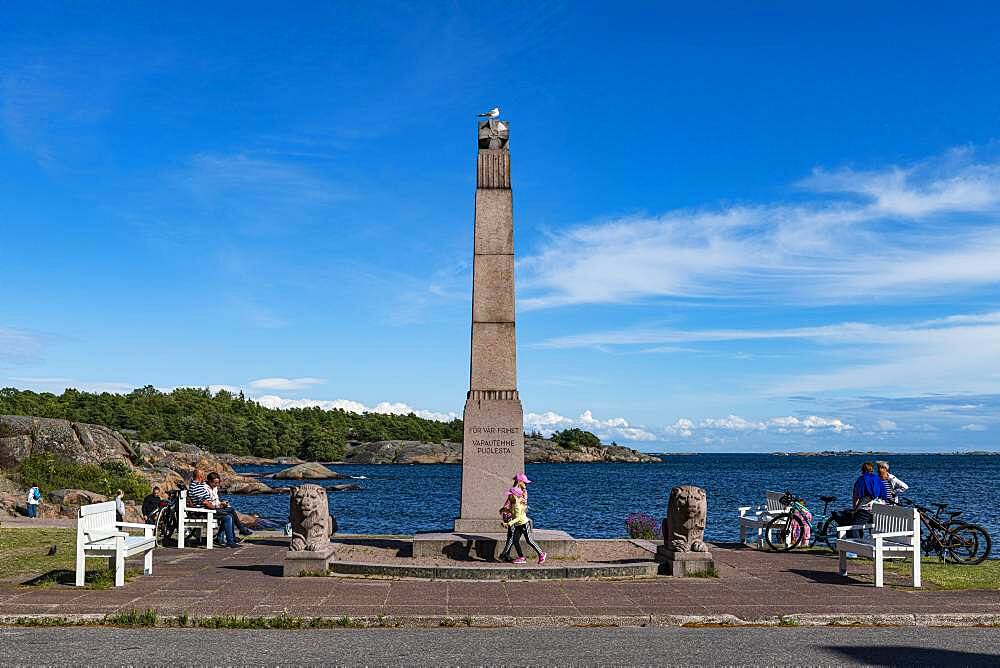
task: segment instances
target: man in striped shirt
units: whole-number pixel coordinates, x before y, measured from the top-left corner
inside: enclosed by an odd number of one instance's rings
[[[188,487],[188,505],[195,507],[203,507],[215,510],[222,510],[222,505],[216,499],[206,481],[205,472],[199,469],[195,469],[191,482]],[[235,537],[233,519],[230,514],[220,514],[219,519],[219,531],[216,541],[217,545],[228,547],[238,547]]]

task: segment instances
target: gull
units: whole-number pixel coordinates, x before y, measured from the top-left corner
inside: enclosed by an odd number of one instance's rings
[[[494,107],[488,111],[483,113],[478,114],[478,117],[482,117],[495,118],[499,117],[501,112],[499,107]]]

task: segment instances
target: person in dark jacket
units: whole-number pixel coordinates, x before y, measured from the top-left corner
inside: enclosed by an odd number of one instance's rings
[[[141,511],[144,518],[147,523],[152,523],[151,519],[156,510],[159,508],[162,500],[161,492],[160,488],[157,486],[152,489],[151,494],[147,495],[144,499],[142,503]]]

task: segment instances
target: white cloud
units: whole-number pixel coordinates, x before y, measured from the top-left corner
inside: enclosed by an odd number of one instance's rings
[[[544,308],[570,304],[625,303],[662,296],[704,299],[782,299],[811,303],[845,302],[910,294],[941,294],[968,287],[1000,283],[1000,161],[976,162],[972,151],[956,151],[940,159],[908,167],[866,172],[818,170],[801,184],[820,195],[808,205],[779,203],[705,210],[681,210],[654,217],[634,216],[597,222],[553,234],[540,250],[519,262],[522,308]]]
[[[426,419],[444,421],[450,421],[460,416],[456,412],[439,412],[413,408],[405,403],[395,402],[381,402],[371,407],[356,401],[343,399],[329,400],[312,399],[308,398],[290,399],[273,395],[263,395],[253,399],[267,408],[281,409],[318,407],[324,410],[334,410],[338,409],[359,414],[368,412],[385,414],[404,415],[411,413]]]
[[[877,421],[877,426],[878,430],[885,432],[895,431],[898,428],[897,423],[892,420],[883,418]]]
[[[305,389],[312,386],[325,383],[324,379],[310,377],[294,378],[293,379],[278,377],[256,379],[249,383],[249,387],[255,389],[281,391],[298,390]]]
[[[978,432],[982,432],[987,430],[986,426],[980,424],[970,423],[972,424],[967,424],[961,427],[961,430],[965,431]]]
[[[671,425],[664,428],[664,434],[668,437],[691,438],[697,432],[740,432],[744,433],[772,431],[782,434],[797,433],[809,435],[822,432],[839,434],[852,431],[856,428],[838,418],[827,418],[813,415],[804,417],[788,416],[780,416],[761,421],[752,421],[733,414],[723,418],[706,418],[696,422],[687,418],[680,418]]]
[[[767,424],[762,422],[752,422],[735,415],[730,415],[725,418],[707,418],[699,423],[700,428],[719,429],[733,431],[739,431],[762,430],[767,428]]]
[[[666,428],[666,431],[670,434],[675,434],[684,438],[693,436],[694,424],[690,419],[684,418],[678,418],[672,425]]]
[[[603,441],[617,440],[630,441],[653,441],[658,440],[655,434],[638,425],[633,425],[623,418],[613,418],[602,420],[595,418],[590,410],[585,410],[581,415],[575,418],[563,416],[552,411],[547,411],[543,413],[527,413],[524,418],[525,431],[537,430],[547,437],[554,432],[572,428],[578,428],[590,431],[599,437]]]

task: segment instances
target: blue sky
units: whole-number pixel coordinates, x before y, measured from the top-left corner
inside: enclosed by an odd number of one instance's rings
[[[589,3],[462,3],[249,5],[55,3],[42,12],[27,2],[5,6],[0,26],[0,387],[126,391],[137,385],[239,387],[269,406],[317,405],[441,415],[460,413],[467,389],[476,113],[499,103],[511,125],[518,291],[519,383],[529,429],[583,428],[649,450],[759,451],[864,448],[929,451],[1000,448],[1000,64],[995,5],[957,11],[932,3],[848,3],[807,11],[797,3],[721,3],[697,9],[650,2],[613,13]]]

